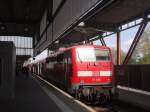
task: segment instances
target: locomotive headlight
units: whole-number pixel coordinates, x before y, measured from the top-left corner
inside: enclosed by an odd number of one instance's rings
[[[100,76],[112,76],[112,71],[100,71]]]
[[[92,71],[78,71],[78,76],[92,76]]]
[[[80,83],[80,85],[83,85],[84,84],[84,80],[81,80]]]

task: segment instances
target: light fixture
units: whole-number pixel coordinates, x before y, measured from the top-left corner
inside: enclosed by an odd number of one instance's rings
[[[29,30],[26,26],[24,29],[25,33],[26,32]]]
[[[3,24],[1,24],[0,27],[1,30],[6,30],[6,26]]]
[[[77,25],[82,27],[85,26],[85,23],[83,22],[81,22]]]

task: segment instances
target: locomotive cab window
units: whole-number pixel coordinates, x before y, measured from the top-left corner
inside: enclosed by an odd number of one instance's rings
[[[110,60],[110,57],[109,50],[95,50],[95,54],[96,60],[99,60],[97,61],[102,60]]]
[[[59,54],[57,57],[57,62],[63,62],[64,55],[63,54]]]
[[[104,49],[94,48],[78,48],[76,51],[77,57],[77,61],[87,62],[91,61],[89,62],[100,61],[109,61],[110,59],[110,53],[108,49]]]
[[[46,59],[46,63],[49,63],[57,61],[56,60],[56,58],[55,57],[51,57]]]

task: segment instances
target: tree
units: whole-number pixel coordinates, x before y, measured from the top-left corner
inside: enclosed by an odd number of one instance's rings
[[[117,62],[117,49],[113,48],[112,47],[112,51],[114,62],[115,65]],[[126,54],[126,52],[124,52],[121,48],[121,61],[122,63],[125,58]]]
[[[146,29],[143,34],[134,52],[131,59],[132,61],[132,59],[136,61],[132,63],[145,64],[150,64],[150,27]]]
[[[145,56],[144,54],[144,57],[139,59],[138,63],[141,64],[150,64],[150,54],[146,54]]]

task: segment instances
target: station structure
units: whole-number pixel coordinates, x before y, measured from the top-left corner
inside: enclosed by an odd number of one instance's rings
[[[150,64],[138,65],[130,65],[129,61],[146,27],[150,20],[150,0],[10,0],[0,0],[0,41],[13,41],[16,47],[16,65],[18,68],[24,64],[22,63],[31,56],[35,57],[43,51],[48,48],[50,50],[55,50],[60,47],[71,44],[84,42],[85,43],[91,43],[98,40],[100,41],[102,45],[107,46],[104,38],[111,35],[116,34],[116,42],[117,50],[116,54],[117,58],[115,67],[116,86],[119,93],[119,99],[145,108],[150,110]],[[33,102],[38,96],[34,95],[34,91],[31,91],[32,87],[30,86],[37,86],[36,84],[32,84],[34,80],[36,82],[38,81],[34,78],[28,81],[28,84],[19,84],[21,83],[26,83],[21,78],[17,78],[17,99],[16,104],[20,105],[20,108],[14,107],[19,111],[21,110],[22,104],[21,100],[26,101],[23,94],[22,98],[19,91],[23,91],[33,95],[33,99],[30,101]],[[120,33],[124,31],[137,26],[139,26],[132,43],[125,57],[125,59],[121,59],[121,37]],[[44,94],[41,89],[37,89],[38,93],[44,97],[38,100],[49,102],[42,108],[49,109],[48,105],[54,105],[49,101],[45,98]],[[74,111],[72,110],[65,106],[66,111]],[[4,66],[3,65],[1,59],[0,60],[0,67]],[[60,111],[58,108],[52,108],[56,111]],[[52,97],[54,93],[48,93]],[[30,105],[27,105],[30,112]],[[0,91],[6,90],[1,88],[0,88]],[[0,93],[0,98],[4,95]],[[59,108],[63,110],[63,106]],[[1,84],[2,81],[0,81],[0,86]],[[56,98],[55,100],[60,100]],[[1,80],[4,78],[0,78]],[[48,91],[44,89],[44,91]],[[22,87],[18,86],[21,85]]]

